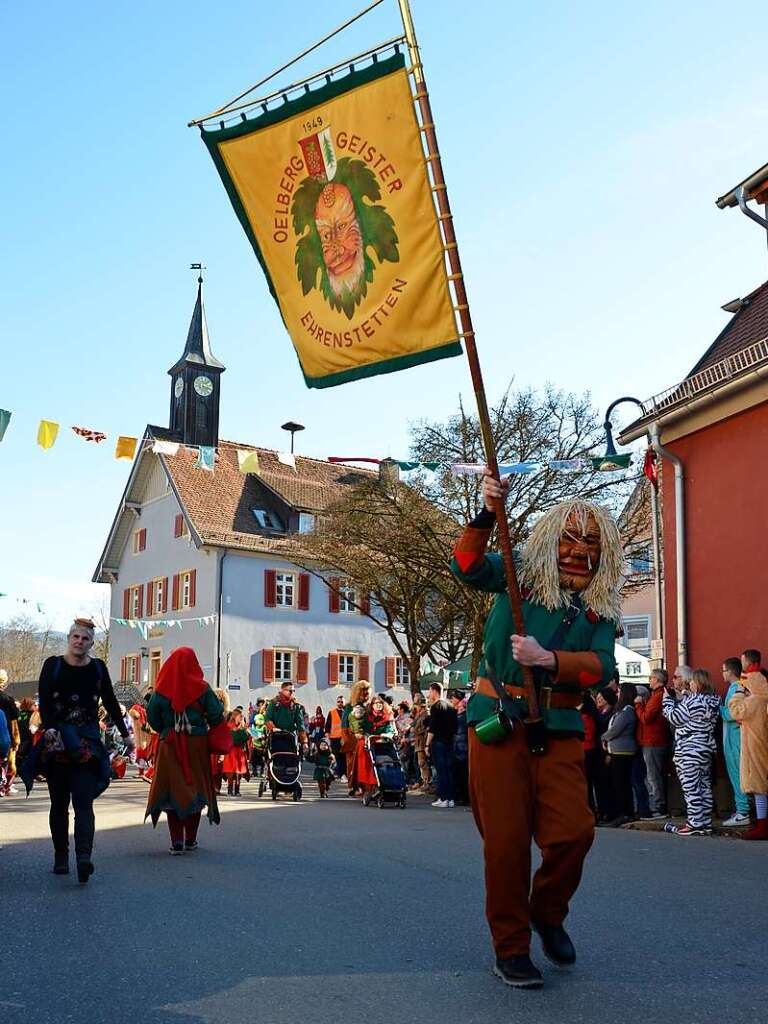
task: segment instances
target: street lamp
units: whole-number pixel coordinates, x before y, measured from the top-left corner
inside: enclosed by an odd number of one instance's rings
[[[294,454],[294,437],[296,432],[304,431],[305,427],[298,423],[292,421],[288,421],[281,426],[281,429],[285,430],[291,433],[291,454]]]
[[[661,566],[660,538],[658,524],[658,501],[656,484],[651,481],[651,518],[654,565],[654,582],[656,633],[651,651],[653,667],[661,667],[663,663],[663,616],[660,566]],[[647,412],[641,401],[631,396],[623,396],[610,404],[605,415],[604,428],[606,436],[606,452],[601,460],[592,460],[595,469],[611,469],[624,468],[629,465],[630,455],[618,455],[615,448],[610,417],[614,409],[622,403],[632,403],[639,407],[642,413]],[[649,445],[654,446],[649,433]]]
[[[636,404],[644,414],[645,409],[641,401],[630,396],[624,396],[612,402],[605,414],[604,428],[606,436],[606,451],[603,457],[592,460],[593,469],[600,471],[611,471],[628,468],[631,461],[631,454],[617,454],[614,442],[610,417],[612,412],[618,405],[628,402]]]

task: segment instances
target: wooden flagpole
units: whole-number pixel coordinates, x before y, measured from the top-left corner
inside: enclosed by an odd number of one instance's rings
[[[447,191],[438,146],[434,122],[421,59],[408,0],[398,0],[411,62],[411,70],[416,88],[414,95],[427,145],[427,160],[430,165],[441,225],[451,273],[448,279],[453,282],[457,305],[477,406],[486,460],[492,476],[499,482],[500,477],[484,383],[476,344]],[[521,596],[514,560],[510,534],[503,499],[499,498],[494,501],[499,538],[514,626],[517,634],[525,635]],[[535,753],[543,753],[542,733],[543,727],[532,667],[521,665],[528,708],[527,722],[530,748]]]

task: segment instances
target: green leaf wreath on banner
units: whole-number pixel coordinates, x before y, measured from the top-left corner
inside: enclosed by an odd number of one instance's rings
[[[372,248],[379,262],[399,262],[398,239],[393,219],[383,206],[373,204],[382,197],[374,173],[361,161],[345,157],[338,161],[334,182],[346,186],[350,191],[361,231],[364,257],[364,273],[355,291],[338,294],[332,289],[323,257],[321,240],[316,226],[315,213],[318,201],[328,183],[324,178],[306,177],[295,193],[291,209],[294,231],[299,238],[295,256],[298,277],[304,296],[317,286],[318,272],[320,272],[320,290],[332,308],[343,311],[348,319],[352,318],[355,308],[367,293],[367,285],[373,280],[375,265],[368,252]]]

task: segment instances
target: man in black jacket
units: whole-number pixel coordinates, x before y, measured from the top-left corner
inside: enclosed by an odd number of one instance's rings
[[[457,729],[457,712],[442,696],[442,687],[438,682],[430,685],[428,700],[430,705],[427,727],[427,752],[431,757],[436,776],[437,799],[431,806],[441,808],[454,807],[454,792],[453,769],[454,756],[453,747],[454,739]]]

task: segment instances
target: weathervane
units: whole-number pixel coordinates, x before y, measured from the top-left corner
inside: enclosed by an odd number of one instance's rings
[[[203,282],[203,278],[202,274],[203,270],[207,269],[205,265],[200,262],[196,263],[191,263],[189,269],[196,270],[199,272],[198,281],[201,285]]]

